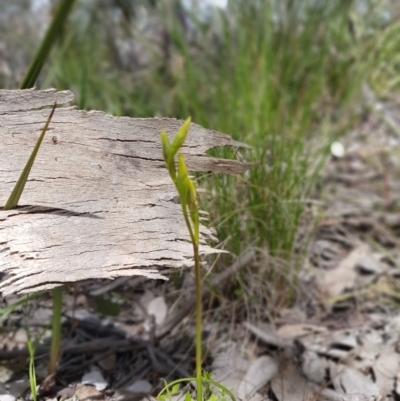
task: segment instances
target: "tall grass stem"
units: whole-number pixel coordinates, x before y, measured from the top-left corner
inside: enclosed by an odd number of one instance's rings
[[[54,44],[76,0],[61,0],[60,4],[58,5],[54,16],[44,38],[41,43],[23,79],[20,84],[19,89],[27,89],[33,87],[41,71],[44,64],[47,59]]]

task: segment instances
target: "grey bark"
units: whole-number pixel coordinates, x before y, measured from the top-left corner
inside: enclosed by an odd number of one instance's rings
[[[111,116],[99,111],[80,111],[73,107],[58,107],[55,112],[17,208],[9,211],[0,210],[0,273],[7,273],[0,283],[0,294],[24,293],[53,288],[60,285],[95,278],[112,278],[123,276],[143,275],[150,278],[166,278],[160,273],[166,269],[193,266],[191,245],[179,204],[175,203],[176,191],[165,168],[161,154],[160,131],[165,128],[171,139],[183,122],[178,120],[163,118],[142,119]],[[0,207],[4,205],[30,154],[49,114],[49,108],[56,100],[59,105],[66,105],[74,98],[71,92],[50,90],[0,91]],[[232,160],[209,158],[205,153],[208,149],[218,146],[240,147],[245,145],[232,140],[229,136],[192,124],[183,150],[190,171],[208,171],[230,173],[242,173],[252,165]],[[206,242],[213,238],[210,230],[202,226],[202,254],[213,252]]]

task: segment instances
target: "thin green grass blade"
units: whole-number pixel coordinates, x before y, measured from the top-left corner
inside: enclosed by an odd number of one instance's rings
[[[31,394],[33,401],[37,401],[37,380],[35,366],[35,352],[36,344],[32,340],[31,335],[27,321],[28,313],[28,306],[30,299],[29,294],[24,305],[25,325],[25,329],[27,336],[27,346],[29,354],[29,367],[28,371]]]
[[[28,69],[28,70],[21,83],[19,89],[25,89],[33,87],[40,73],[44,63],[46,61],[58,35],[72,8],[76,0],[62,0],[58,6],[57,10],[44,38]]]
[[[14,188],[3,209],[4,210],[8,210],[12,209],[16,207],[18,203],[24,188],[32,167],[48,127],[54,113],[56,106],[56,102],[48,118],[40,136],[33,150],[31,155],[28,160],[26,165],[19,178]]]
[[[28,334],[27,348],[28,346],[29,356],[29,380],[31,392],[32,397],[33,401],[37,401],[37,380],[35,366],[35,349],[33,344]]]

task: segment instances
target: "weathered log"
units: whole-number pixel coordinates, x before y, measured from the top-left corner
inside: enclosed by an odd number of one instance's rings
[[[0,209],[0,272],[7,273],[0,285],[0,294],[24,293],[53,288],[58,285],[96,278],[114,278],[120,276],[142,275],[152,278],[166,278],[160,273],[167,268],[180,268],[193,265],[191,245],[179,204],[172,201],[177,194],[164,165],[161,153],[160,131],[164,128],[172,138],[183,122],[175,119],[163,118],[143,119],[111,116],[99,111],[80,111],[73,107],[58,107],[55,112],[21,198],[17,209],[6,211]],[[30,154],[49,114],[48,107],[56,101],[58,105],[66,104],[74,98],[71,92],[25,90],[5,91],[0,89],[0,207],[4,205]],[[249,168],[251,164],[207,157],[205,151],[218,146],[240,147],[245,145],[232,140],[229,136],[192,124],[183,151],[190,171],[208,171],[240,174]],[[202,226],[202,254],[213,252],[206,242],[212,238],[211,230]]]

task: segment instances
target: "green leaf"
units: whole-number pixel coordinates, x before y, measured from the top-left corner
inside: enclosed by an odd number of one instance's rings
[[[172,388],[171,393],[171,395],[177,394],[176,393],[179,391],[180,387],[179,383],[175,384]]]
[[[168,137],[166,132],[162,130],[161,135],[162,147],[164,160],[167,166],[171,179],[175,182],[176,180],[176,171],[175,164],[174,155],[171,149],[171,144]]]
[[[191,117],[190,117],[185,120],[185,121],[183,125],[182,125],[177,133],[174,138],[171,147],[171,153],[172,153],[174,157],[175,155],[183,144],[185,140],[189,130],[189,127],[191,123]]]
[[[189,208],[190,216],[193,224],[194,230],[194,234],[196,243],[198,246],[199,240],[199,220],[198,205],[197,198],[196,187],[193,181],[189,179],[189,176],[187,179],[187,184],[186,184],[188,188],[187,197],[187,203]]]
[[[162,130],[161,134],[161,138],[163,154],[164,160],[166,164],[167,164],[170,152],[171,145],[168,137],[166,132]]]
[[[56,106],[56,102],[48,118],[40,136],[20,176],[14,188],[3,209],[4,210],[9,210],[15,208],[18,204],[20,198],[24,189],[27,180],[36,157],[48,127],[54,113]]]
[[[181,200],[182,205],[186,208],[189,188],[188,185],[188,176],[184,158],[183,154],[180,153],[178,157],[178,174],[176,184]]]
[[[212,372],[208,372],[205,370],[203,370],[203,377],[206,379],[212,379],[214,372],[210,371]]]
[[[198,209],[197,195],[196,191],[196,187],[192,180],[188,178],[187,177],[186,184],[186,185],[188,189],[187,202],[191,213],[196,213]]]

